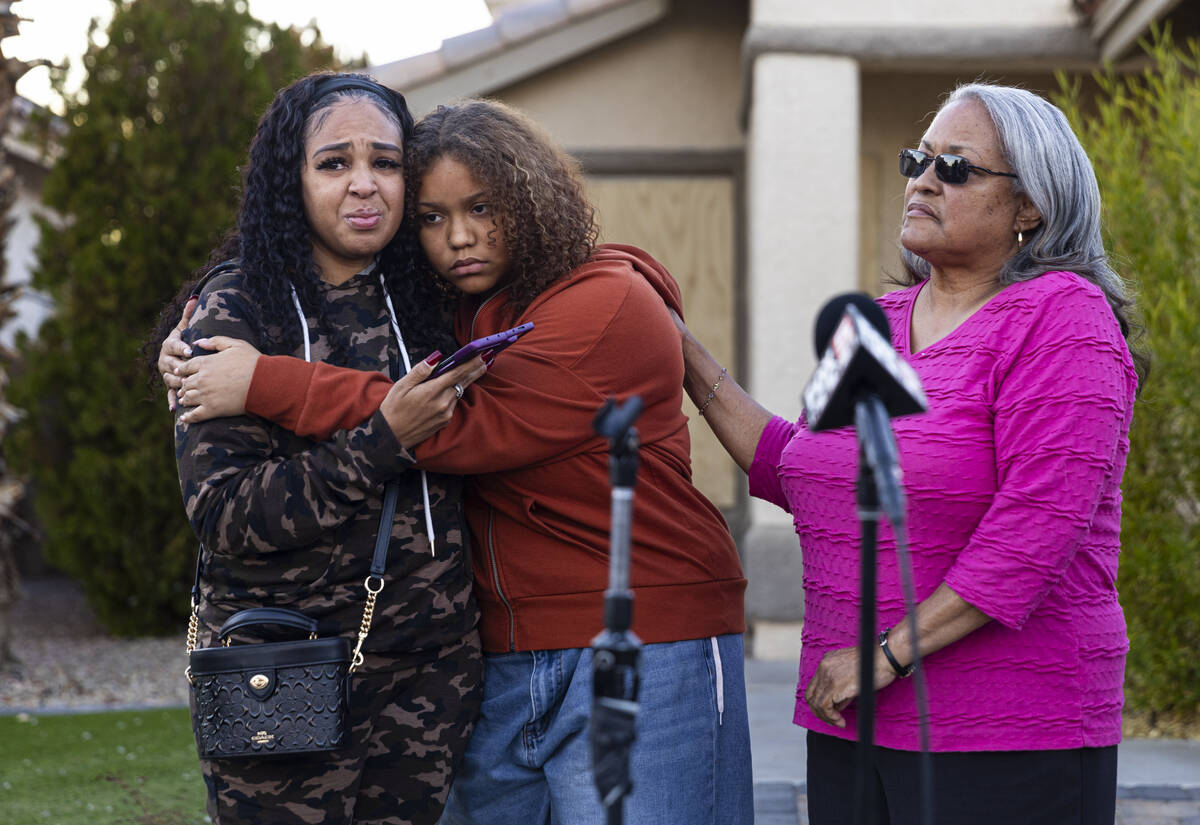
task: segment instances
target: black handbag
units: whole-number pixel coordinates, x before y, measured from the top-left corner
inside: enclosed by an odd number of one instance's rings
[[[200,563],[198,559],[187,642],[189,665],[186,671],[192,698],[192,724],[200,759],[301,756],[332,751],[344,745],[347,737],[350,676],[363,662],[362,647],[370,629],[376,600],[384,585],[383,576],[399,486],[390,482],[386,488],[370,573],[365,581],[366,601],[353,654],[347,637],[317,638],[318,621],[296,611],[279,608],[251,608],[234,613],[219,629],[220,648],[197,648],[200,596]],[[308,639],[231,646],[229,636],[237,630],[264,625],[282,626],[308,632]]]

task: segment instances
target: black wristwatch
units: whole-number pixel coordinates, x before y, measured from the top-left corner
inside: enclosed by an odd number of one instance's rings
[[[905,678],[910,676],[914,672],[915,666],[915,662],[905,667],[901,666],[889,647],[888,640],[888,635],[891,628],[889,627],[880,632],[877,638],[879,645],[896,676],[900,678]]]

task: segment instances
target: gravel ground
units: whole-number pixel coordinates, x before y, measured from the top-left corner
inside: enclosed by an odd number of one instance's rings
[[[187,703],[186,681],[182,673],[186,665],[185,628],[175,637],[144,639],[110,639],[86,605],[75,583],[59,579],[23,581],[21,597],[13,608],[13,650],[20,663],[11,671],[0,672],[0,714],[12,712],[181,706]]]

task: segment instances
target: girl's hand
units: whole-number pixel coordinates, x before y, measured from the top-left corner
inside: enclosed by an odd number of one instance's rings
[[[186,304],[181,319],[161,345],[157,364],[158,370],[167,389],[167,393],[169,410],[173,412],[177,405],[177,392],[182,382],[175,370],[183,365],[191,354],[191,349],[182,341],[181,334],[187,327],[199,300],[193,296]]]
[[[214,418],[244,414],[246,399],[255,367],[260,353],[254,346],[242,340],[220,336],[215,337],[197,340],[194,345],[200,349],[215,350],[214,354],[191,358],[176,368],[173,373],[181,379],[178,391],[178,404],[191,408],[179,417],[179,422],[186,425]]]
[[[405,449],[410,449],[446,426],[450,421],[461,395],[461,391],[485,374],[487,368],[481,358],[477,357],[433,380],[425,381],[437,363],[427,360],[415,365],[409,373],[393,385],[380,408],[397,438]]]

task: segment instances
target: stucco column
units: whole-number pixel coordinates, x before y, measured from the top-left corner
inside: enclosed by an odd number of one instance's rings
[[[813,326],[817,312],[830,295],[858,288],[860,76],[857,62],[852,58],[787,54],[764,54],[753,64],[753,95],[748,124],[747,181],[748,323],[747,340],[748,389],[761,404],[776,414],[795,420],[801,411],[800,394],[815,365]],[[798,622],[803,616],[800,548],[788,514],[765,502],[752,499],[743,549],[748,579],[747,610],[750,621]]]

